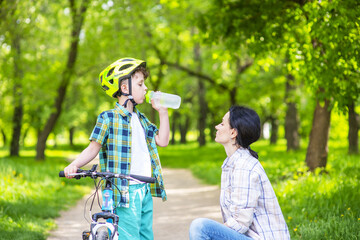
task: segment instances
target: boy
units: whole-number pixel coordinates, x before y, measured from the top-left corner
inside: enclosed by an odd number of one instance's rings
[[[131,181],[118,179],[114,180],[120,191],[114,188],[114,205],[120,204],[115,210],[116,214],[120,216],[119,227],[119,239],[153,239],[152,220],[153,207],[152,196],[160,197],[165,201],[167,197],[164,188],[160,162],[156,145],[163,147],[167,146],[169,141],[169,123],[168,112],[166,108],[155,106],[153,101],[152,107],[159,112],[160,122],[159,130],[134,106],[143,103],[147,89],[144,82],[148,75],[146,68],[146,62],[131,58],[122,58],[108,66],[105,70],[100,73],[99,79],[103,88],[108,95],[119,100],[114,109],[102,113],[98,116],[96,124],[90,138],[90,144],[75,160],[64,169],[65,176],[69,178],[68,174],[73,173],[93,159],[99,152],[101,171],[107,171],[124,174],[133,174],[151,177],[155,177],[157,181],[155,184],[141,184]]]

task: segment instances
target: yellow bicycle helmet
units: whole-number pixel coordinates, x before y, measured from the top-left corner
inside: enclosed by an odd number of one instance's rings
[[[129,100],[130,100],[136,105],[132,97],[131,79],[131,75],[135,72],[137,68],[141,66],[146,67],[146,63],[145,61],[132,58],[121,58],[110,65],[101,72],[99,76],[100,83],[102,88],[106,93],[108,95],[114,98],[118,98],[116,97],[122,95],[128,96]],[[129,94],[121,93],[120,86],[121,81],[129,78]],[[126,107],[127,100],[124,105]]]

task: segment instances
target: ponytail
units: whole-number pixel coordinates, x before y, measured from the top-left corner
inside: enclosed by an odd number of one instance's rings
[[[258,155],[257,152],[253,151],[250,147],[249,145],[248,148],[247,148],[252,156],[257,159],[258,159]]]
[[[261,128],[260,125],[260,119],[257,113],[252,109],[241,106],[232,106],[229,110],[230,114],[229,119],[231,128],[235,129],[237,130],[236,143],[238,145],[249,150],[250,153],[253,157],[258,159],[258,154],[250,148],[250,144],[257,141],[260,137]]]

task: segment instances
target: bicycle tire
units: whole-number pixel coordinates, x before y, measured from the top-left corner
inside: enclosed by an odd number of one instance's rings
[[[107,228],[101,228],[97,231],[96,235],[96,239],[94,240],[109,240],[109,232]]]

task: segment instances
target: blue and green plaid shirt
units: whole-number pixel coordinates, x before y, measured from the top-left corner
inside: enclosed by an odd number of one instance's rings
[[[102,172],[106,171],[130,175],[132,135],[131,126],[131,113],[124,108],[118,103],[116,103],[115,109],[108,110],[103,112],[98,116],[97,121],[90,138],[90,141],[94,141],[102,145],[102,147],[99,154],[101,170]],[[161,197],[164,202],[167,198],[163,183],[163,179],[159,157],[155,140],[155,137],[158,131],[157,127],[153,124],[141,113],[134,107],[134,112],[136,113],[145,132],[146,141],[151,159],[152,172],[152,176],[156,178],[157,182],[153,184],[150,184],[151,194],[155,197]],[[120,192],[114,187],[114,202],[116,206],[119,201],[119,207],[129,207],[129,181],[125,179],[114,179],[113,182],[117,185],[120,190]]]

